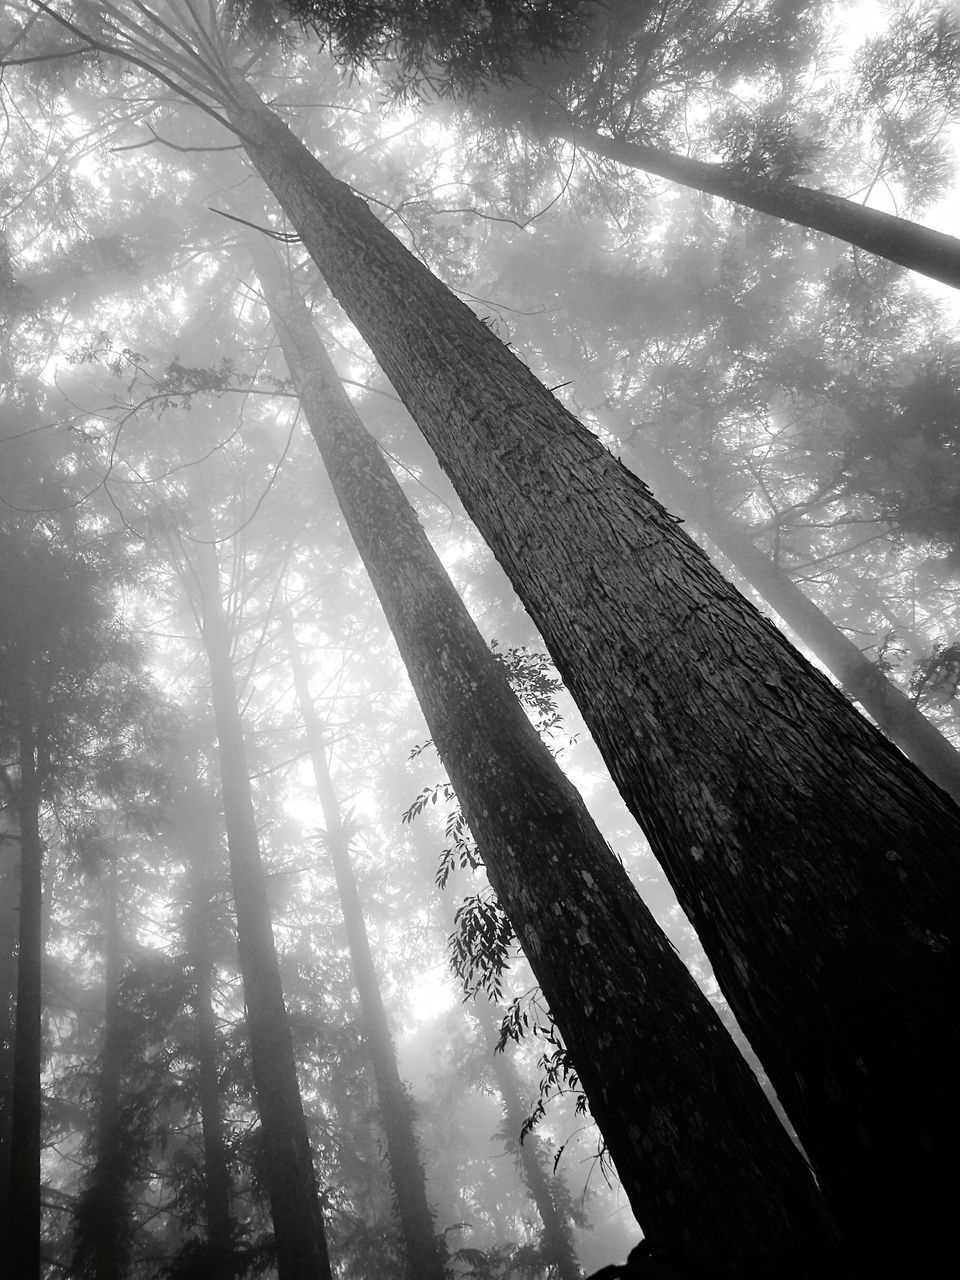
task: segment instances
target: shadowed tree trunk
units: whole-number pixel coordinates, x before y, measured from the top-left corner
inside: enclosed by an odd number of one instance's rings
[[[202,638],[209,665],[220,762],[222,797],[237,923],[238,951],[246,1005],[251,1061],[264,1141],[267,1187],[276,1239],[279,1280],[331,1280],[324,1229],[273,935],[248,773],[242,723],[236,699],[228,631],[222,608],[217,558],[212,542],[196,542],[193,565],[199,590]]]
[[[536,132],[546,132],[623,166],[639,170],[813,230],[820,231],[955,288],[960,288],[960,240],[912,221],[868,207],[856,201],[796,183],[751,175],[738,166],[707,162],[638,143],[604,136],[596,131],[567,124],[536,126]]]
[[[712,1009],[663,935],[527,717],[452,585],[385,460],[349,403],[302,301],[269,256],[258,254],[257,267],[288,366],[342,511],[388,619],[425,717],[486,863],[488,874],[545,993],[635,1213],[648,1233],[711,1260],[721,1274],[830,1274],[833,1240],[803,1164]]]
[[[322,727],[313,705],[292,626],[288,621],[285,634],[298,704],[304,727],[326,831],[325,845],[333,866],[346,929],[352,970],[362,1009],[365,1034],[373,1066],[391,1176],[411,1280],[443,1280],[445,1272],[438,1247],[432,1211],[428,1203],[425,1178],[414,1127],[414,1106],[401,1079],[366,929],[361,900],[351,860],[349,842],[341,820],[340,808],[328,767]]]
[[[960,810],[923,776],[720,575],[645,486],[568,413],[504,344],[391,235],[347,186],[333,177],[247,85],[235,81],[227,109],[250,157],[434,450],[473,520],[531,613],[625,800],[641,824],[703,944],[731,1008],[763,1063],[844,1225],[864,1249],[912,1265],[920,1251],[960,1250],[960,1226],[948,1189],[960,1133],[960,1111],[951,1064],[960,1054],[960,1030],[952,1016],[958,976]]]
[[[509,1141],[520,1168],[522,1179],[542,1221],[544,1252],[554,1267],[559,1280],[580,1280],[581,1270],[578,1265],[569,1223],[558,1206],[553,1189],[558,1180],[557,1175],[551,1178],[544,1167],[546,1157],[537,1133],[531,1131],[522,1136],[523,1126],[530,1110],[521,1099],[516,1070],[504,1051],[495,1048],[499,1039],[499,1029],[490,1004],[478,995],[470,1010],[477,1019],[501,1100]]]
[[[24,662],[17,694],[17,719],[19,774],[17,801],[20,836],[20,907],[11,1117],[8,1249],[9,1275],[34,1280],[40,1271],[41,1217],[40,1173],[41,1144],[42,990],[42,895],[43,849],[38,818],[41,794],[32,691],[32,663]]]
[[[650,444],[634,439],[624,444],[624,459],[638,475],[643,475],[673,511],[699,528],[746,580],[836,677],[843,689],[863,707],[891,740],[955,801],[960,802],[960,754],[909,698],[899,690],[817,606],[787,574],[753,543],[747,528],[715,507],[707,491],[691,482],[671,460]]]

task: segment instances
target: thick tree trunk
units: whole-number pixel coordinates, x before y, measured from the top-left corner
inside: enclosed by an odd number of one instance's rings
[[[9,1275],[34,1280],[40,1274],[41,1216],[40,1170],[41,1152],[42,984],[42,898],[43,846],[39,828],[40,782],[37,766],[37,744],[28,665],[23,674],[18,699],[19,773],[18,809],[20,833],[20,907],[10,1153],[10,1183],[8,1245]]]
[[[301,299],[278,279],[276,265],[259,261],[257,266],[288,365],[341,509],[386,614],[419,701],[498,894],[551,1007],[634,1210],[647,1232],[710,1259],[722,1274],[827,1275],[834,1241],[803,1164],[728,1036],[604,842],[579,798],[536,733],[450,582],[383,456],[343,392]]]
[[[267,1188],[275,1231],[279,1280],[332,1280],[324,1229],[273,935],[249,780],[242,723],[236,699],[227,627],[222,608],[216,555],[212,543],[197,542],[194,563],[201,596],[203,642],[209,662],[213,706],[218,740],[223,804],[237,923],[238,951],[246,1005],[252,1067],[264,1140]]]
[[[404,1241],[409,1280],[443,1280],[445,1271],[438,1247],[433,1215],[427,1197],[425,1177],[414,1127],[414,1107],[401,1078],[383,1004],[346,835],[341,821],[340,808],[327,763],[322,728],[314,709],[292,627],[287,627],[286,638],[295,690],[304,726],[326,830],[326,848],[330,855],[344,917],[353,974],[362,1009],[365,1034],[373,1066],[393,1188]]]
[[[846,693],[857,701],[885,733],[928,777],[960,804],[960,754],[909,698],[899,690],[818,607],[787,574],[753,543],[746,528],[714,506],[708,493],[690,481],[671,460],[645,442],[634,440],[624,445],[623,458],[638,475],[643,475],[670,509],[699,528],[784,621],[834,675]]]
[[[799,184],[751,176],[736,166],[702,161],[654,147],[607,137],[593,130],[569,125],[549,126],[549,132],[581,148],[629,168],[637,169],[801,226],[823,232],[955,288],[960,288],[960,240],[906,219],[864,206],[859,202]]]
[[[551,1179],[544,1166],[546,1158],[537,1134],[531,1131],[521,1139],[523,1125],[530,1111],[522,1101],[516,1071],[505,1052],[495,1048],[499,1038],[499,1029],[490,1005],[478,996],[471,1009],[479,1024],[485,1049],[489,1053],[497,1089],[500,1095],[511,1150],[517,1160],[523,1181],[540,1217],[543,1228],[544,1253],[554,1268],[558,1280],[580,1280],[582,1273],[577,1261],[569,1222],[561,1212],[555,1199],[552,1187],[558,1180],[556,1175]]]
[[[952,1064],[960,1053],[960,1032],[952,1016],[957,985],[960,810],[909,763],[728,583],[642,484],[557,402],[513,353],[386,230],[346,185],[333,178],[247,86],[238,84],[230,113],[252,161],[280,202],[337,298],[377,357],[532,616],[625,798],[644,830],[703,943],[734,1012],[763,1063],[843,1221],[869,1251],[882,1238],[884,1258],[916,1259],[918,1249],[960,1248],[960,1224],[948,1192],[960,1125]]]

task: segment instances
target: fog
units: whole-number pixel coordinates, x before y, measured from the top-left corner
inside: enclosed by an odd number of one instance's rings
[[[191,0],[15,1],[0,15],[0,380],[0,1250],[9,1276],[103,1280],[578,1280],[857,1276],[939,1265],[960,1243],[949,1188],[958,1130],[953,1061],[960,776],[960,502],[955,126],[960,98],[960,18],[954,5],[437,0],[414,4]]]

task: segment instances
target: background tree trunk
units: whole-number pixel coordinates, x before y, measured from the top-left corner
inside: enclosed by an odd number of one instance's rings
[[[345,924],[353,974],[360,1002],[366,1039],[372,1062],[387,1148],[387,1156],[406,1253],[409,1280],[443,1280],[445,1271],[440,1254],[414,1124],[414,1106],[401,1079],[367,933],[359,891],[350,857],[349,842],[341,821],[340,808],[327,763],[322,729],[311,699],[295,636],[288,621],[285,636],[300,714],[304,727],[326,831],[325,847],[332,862]]]
[[[519,1166],[523,1181],[540,1217],[543,1228],[544,1253],[555,1268],[558,1280],[580,1280],[581,1270],[577,1262],[570,1225],[557,1205],[552,1186],[558,1181],[557,1174],[551,1178],[544,1166],[546,1158],[538,1135],[533,1131],[521,1134],[530,1110],[521,1099],[517,1074],[505,1051],[495,1049],[499,1039],[499,1028],[489,1003],[480,996],[475,1001],[471,1009],[477,1019],[501,1100],[510,1146]]]
[[[960,240],[917,223],[814,188],[787,181],[753,176],[736,166],[707,162],[634,142],[606,137],[594,130],[565,124],[548,126],[550,133],[594,154],[682,185],[832,236],[950,286],[960,289]]]
[[[210,868],[215,839],[210,823],[206,820],[207,800],[200,790],[188,782],[190,804],[179,825],[180,837],[187,849],[189,894],[184,930],[188,959],[194,982],[195,1049],[198,1078],[198,1093],[204,1156],[204,1196],[208,1242],[214,1259],[228,1259],[232,1252],[234,1235],[230,1207],[230,1176],[224,1137],[218,1066],[217,1027],[213,998],[214,963],[209,938],[210,919],[213,911]]]
[[[385,460],[346,397],[299,296],[278,275],[275,263],[258,255],[257,268],[289,369],[348,526],[385,611],[422,709],[486,864],[488,874],[548,1000],[635,1213],[647,1232],[712,1261],[722,1273],[739,1275],[781,1266],[780,1275],[821,1276],[830,1272],[834,1240],[803,1164],[729,1037],[606,845],[580,799],[531,725],[437,558]]]
[[[42,900],[43,846],[39,827],[40,781],[37,766],[37,747],[31,663],[25,663],[18,692],[19,786],[17,799],[20,833],[20,906],[10,1152],[10,1186],[8,1247],[9,1275],[31,1280],[39,1276],[41,1252],[41,1195],[40,1191],[42,1031]]]
[[[332,1280],[324,1229],[273,935],[249,780],[241,719],[237,705],[227,628],[221,605],[218,564],[212,542],[197,542],[195,564],[202,609],[202,637],[210,668],[212,698],[218,740],[223,804],[237,922],[238,949],[246,1006],[252,1066],[266,1153],[266,1179],[275,1231],[279,1280]]]

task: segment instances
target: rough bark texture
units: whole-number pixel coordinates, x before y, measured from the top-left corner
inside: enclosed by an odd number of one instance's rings
[[[447,576],[378,447],[363,427],[342,389],[300,298],[279,284],[268,263],[257,263],[282,347],[338,502],[388,619],[424,715],[486,862],[487,871],[553,1011],[635,1213],[646,1232],[710,1260],[722,1275],[830,1275],[833,1237],[800,1159],[709,1004],[654,921],[593,823],[583,803],[537,735]]]
[[[884,1259],[960,1247],[960,1223],[948,1192],[960,1130],[953,1064],[960,1053],[956,1020],[960,810],[921,774],[728,583],[644,486],[559,404],[512,352],[386,230],[346,185],[334,179],[248,87],[238,84],[231,112],[250,158],[285,210],[334,293],[375,354],[539,628],[611,771],[699,933],[725,994],[791,1117],[832,1203],[867,1253],[882,1239]]]
[[[833,194],[794,183],[754,177],[735,166],[706,162],[641,144],[610,138],[591,130],[565,125],[549,129],[552,134],[626,167],[639,169],[682,185],[830,235],[955,288],[960,288],[960,239]]]
[[[556,1175],[551,1179],[544,1166],[546,1156],[536,1132],[529,1132],[521,1138],[523,1125],[531,1110],[522,1100],[516,1071],[506,1052],[495,1049],[500,1035],[497,1021],[488,1003],[478,996],[471,1010],[479,1022],[485,1047],[491,1055],[492,1069],[501,1101],[509,1141],[518,1163],[523,1181],[541,1219],[544,1254],[553,1266],[558,1280],[580,1280],[581,1270],[577,1262],[569,1221],[561,1212],[554,1197],[553,1186],[557,1181]]]
[[[210,667],[212,698],[218,740],[223,804],[237,923],[238,951],[246,1006],[252,1068],[265,1147],[266,1179],[276,1240],[279,1280],[332,1280],[324,1229],[273,935],[249,780],[241,718],[237,705],[226,622],[223,616],[215,551],[210,543],[197,543],[196,568],[202,599],[202,636]]]
[[[960,803],[960,754],[905,694],[901,693],[780,567],[754,545],[746,528],[714,506],[708,493],[691,482],[670,460],[646,443],[632,442],[624,447],[624,459],[638,475],[643,475],[672,510],[698,527],[834,675],[846,693],[857,701],[887,735],[933,781]]]
[[[441,1280],[445,1277],[415,1131],[413,1105],[401,1079],[364,920],[362,905],[338,802],[327,763],[323,731],[313,705],[293,631],[289,628],[286,636],[297,699],[306,734],[318,794],[326,828],[326,847],[332,862],[347,935],[352,970],[362,1010],[365,1036],[373,1067],[395,1200],[403,1237],[410,1280]]]
[[[43,847],[39,827],[40,781],[37,768],[37,745],[28,666],[23,675],[18,698],[19,770],[18,810],[20,833],[20,910],[11,1120],[8,1249],[9,1275],[33,1280],[40,1272],[41,1218],[40,1170],[41,1150],[42,992],[42,893]]]

